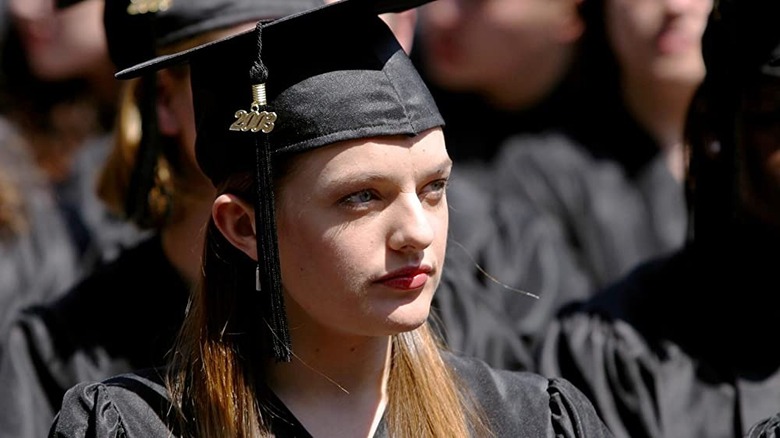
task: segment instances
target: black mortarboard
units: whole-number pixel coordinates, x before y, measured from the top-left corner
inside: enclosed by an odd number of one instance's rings
[[[178,43],[214,30],[227,28],[243,23],[269,19],[275,19],[321,6],[324,0],[105,0],[104,19],[110,57],[119,71],[151,59],[158,55],[157,49]]]
[[[416,135],[430,128],[444,124],[432,97],[413,65],[391,32],[378,15],[416,7],[431,0],[343,0],[301,13],[265,23],[261,22],[252,30],[173,55],[163,56],[118,73],[118,78],[128,78],[183,62],[189,63],[197,129],[196,152],[199,165],[216,187],[234,173],[255,172],[258,193],[255,201],[258,247],[258,290],[271,297],[266,316],[274,336],[274,354],[277,360],[290,360],[289,336],[282,298],[273,199],[271,156],[278,153],[300,152],[345,140],[387,135]]]

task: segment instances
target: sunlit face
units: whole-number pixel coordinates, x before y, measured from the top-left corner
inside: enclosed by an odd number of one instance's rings
[[[448,216],[445,188],[451,167],[440,127],[414,137],[399,136],[357,140],[339,143],[305,153],[296,161],[292,171],[282,182],[277,201],[277,220],[282,277],[289,320],[293,336],[303,331],[314,337],[336,333],[340,336],[384,336],[414,329],[426,321],[434,292],[439,282],[445,254]]]
[[[703,61],[701,40],[705,29],[709,13],[713,5],[713,0],[605,0],[605,21],[608,36],[624,74],[637,78],[686,83],[697,83],[702,80],[705,70]]]
[[[767,77],[760,81],[756,80],[754,84],[743,97],[738,120],[738,135],[740,146],[740,184],[742,197],[747,203],[749,208],[763,217],[763,219],[771,220],[780,228],[780,78]]]
[[[436,84],[448,89],[490,94],[496,90],[501,90],[510,82],[516,87],[527,85],[534,88],[538,82],[536,76],[550,73],[539,68],[540,64],[558,56],[579,38],[579,34],[568,32],[574,10],[574,0],[438,0],[420,8],[420,29],[419,42],[415,47],[421,51],[426,70]]]
[[[62,10],[55,10],[53,0],[9,0],[8,4],[10,15],[19,28],[20,35],[32,72],[41,79],[55,81],[90,76],[96,68],[102,67],[108,63],[108,55],[102,18],[103,0],[86,0]]]

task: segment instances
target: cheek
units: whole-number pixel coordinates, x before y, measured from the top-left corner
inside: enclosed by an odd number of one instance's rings
[[[283,278],[285,285],[288,289],[302,289],[309,293],[316,293],[316,290],[351,290],[365,277],[366,265],[370,264],[380,255],[378,250],[379,246],[378,240],[365,230],[358,227],[324,227],[315,221],[300,219],[291,221],[280,218],[279,225],[280,230],[286,229],[292,232],[280,232],[279,244]]]
[[[655,2],[645,2],[641,5],[629,4],[623,0],[616,0],[606,13],[606,23],[609,39],[620,56],[627,57],[645,44],[650,44],[662,25],[662,16]]]

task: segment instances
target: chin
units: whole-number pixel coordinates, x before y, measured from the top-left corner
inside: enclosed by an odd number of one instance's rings
[[[659,62],[654,69],[656,73],[656,76],[670,82],[681,84],[698,84],[704,79],[705,71],[702,61],[698,59],[692,60],[669,59],[664,62]]]
[[[424,312],[420,311],[409,312],[400,310],[391,314],[387,317],[386,324],[390,335],[411,331],[417,329],[427,321],[429,314],[429,306]]]

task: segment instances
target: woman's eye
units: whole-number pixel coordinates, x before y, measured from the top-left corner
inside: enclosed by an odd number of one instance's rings
[[[373,191],[369,190],[362,190],[351,194],[347,196],[342,199],[341,203],[349,205],[358,205],[367,203],[373,200],[377,199],[377,197]]]
[[[447,179],[443,178],[432,182],[426,185],[422,193],[421,192],[421,197],[426,197],[436,199],[440,199],[444,194],[446,190],[448,183]]]

